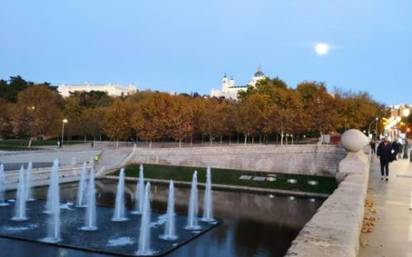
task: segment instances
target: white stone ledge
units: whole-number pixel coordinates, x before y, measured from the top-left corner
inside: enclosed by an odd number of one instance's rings
[[[341,176],[342,180],[338,187],[330,197],[325,201],[312,218],[304,227],[292,244],[285,257],[356,257],[359,249],[359,239],[364,213],[364,203],[366,198],[367,192],[369,173],[369,167],[368,156],[359,153],[359,155],[350,154],[339,164],[345,174]]]

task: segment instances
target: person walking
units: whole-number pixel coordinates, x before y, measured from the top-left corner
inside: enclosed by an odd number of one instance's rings
[[[388,140],[386,136],[383,141],[379,144],[377,151],[377,155],[380,159],[381,173],[381,180],[385,180],[388,181],[389,173],[389,164],[393,159],[393,151],[392,153],[393,148],[392,145]]]
[[[374,139],[373,138],[370,142],[371,152],[371,153],[373,156],[376,152],[376,143]]]

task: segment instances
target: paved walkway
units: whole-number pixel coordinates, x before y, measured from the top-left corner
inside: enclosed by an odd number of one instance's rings
[[[412,257],[412,211],[409,210],[411,198],[412,184],[412,164],[407,160],[400,160],[390,164],[390,177],[388,182],[382,181],[380,179],[379,161],[373,157],[373,164],[370,179],[368,193],[368,199],[374,201],[376,212],[372,215],[376,217],[376,222],[372,233],[361,234],[361,244],[364,244],[360,248],[359,257]]]

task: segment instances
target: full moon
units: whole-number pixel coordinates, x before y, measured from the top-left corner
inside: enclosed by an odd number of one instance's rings
[[[325,55],[329,52],[330,48],[331,47],[327,44],[325,43],[316,43],[314,46],[314,51],[315,51],[317,55]]]

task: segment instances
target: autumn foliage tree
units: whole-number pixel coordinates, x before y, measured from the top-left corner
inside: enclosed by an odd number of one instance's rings
[[[59,130],[62,117],[61,111],[58,104],[59,97],[55,91],[50,90],[48,86],[36,85],[38,86],[31,86],[20,92],[17,96],[17,102],[13,116],[14,131],[18,135],[29,138],[28,146],[31,147],[31,143],[33,139],[40,137],[44,138],[57,136]]]
[[[176,141],[180,147],[187,140],[202,140],[206,137],[211,145],[218,140],[222,143],[224,139],[243,138],[243,143],[254,142],[257,138],[260,144],[274,138],[282,143],[289,138],[310,136],[315,137],[330,133],[341,132],[349,128],[367,129],[369,124],[378,116],[386,116],[386,108],[364,92],[356,93],[338,90],[333,93],[329,92],[325,84],[313,81],[305,81],[292,88],[284,81],[278,78],[268,78],[258,81],[255,86],[249,86],[246,91],[241,91],[237,100],[204,96],[197,94],[190,95],[186,94],[176,95],[150,91],[141,91],[129,96],[112,97],[103,92],[96,91],[86,92],[72,92],[70,96],[63,99],[54,88],[48,84],[36,85],[17,76],[8,81],[0,80],[0,137],[30,138],[29,145],[34,138],[43,138],[58,137],[63,117],[69,120],[64,132],[72,138],[81,138],[85,140],[89,138],[109,138],[116,142],[132,138],[148,142],[151,147],[153,141]]]
[[[169,121],[168,132],[171,137],[179,143],[180,148],[182,144],[182,141],[186,138],[190,137],[193,131],[193,110],[191,101],[186,97],[182,96],[178,96],[173,102],[171,107],[169,111]]]
[[[130,132],[131,127],[130,126],[130,109],[128,103],[121,99],[116,99],[111,106],[106,109],[104,122],[104,126],[103,130],[112,140],[116,142],[116,149],[119,145],[119,140],[126,139]]]

